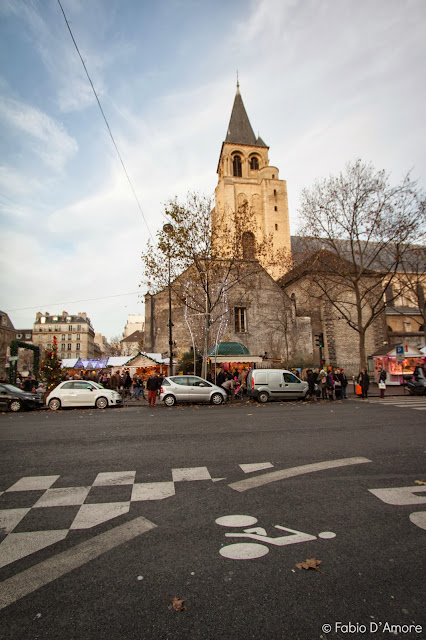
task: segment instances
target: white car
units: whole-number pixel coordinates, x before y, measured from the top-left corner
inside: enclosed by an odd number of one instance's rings
[[[96,382],[81,380],[70,380],[61,383],[47,396],[46,403],[49,408],[54,411],[64,407],[78,407],[89,406],[104,409],[109,406],[122,406],[122,399],[120,394],[114,390],[106,389]]]
[[[227,395],[225,389],[217,386],[198,376],[192,375],[179,375],[164,378],[161,387],[160,394],[160,398],[166,406],[172,407],[177,402],[191,402],[189,403],[204,402],[219,405],[226,401]]]

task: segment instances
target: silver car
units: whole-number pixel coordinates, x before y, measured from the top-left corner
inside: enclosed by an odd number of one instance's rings
[[[193,375],[180,375],[178,376],[172,376],[164,378],[161,386],[160,397],[164,404],[170,407],[174,405],[178,402],[185,402],[196,403],[200,402],[211,403],[215,405],[219,405],[226,401],[227,395],[224,389],[209,382],[201,377]]]

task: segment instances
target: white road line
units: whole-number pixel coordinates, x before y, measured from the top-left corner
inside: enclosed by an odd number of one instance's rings
[[[202,467],[186,468],[178,468],[172,469],[172,476],[173,482],[192,481],[211,480],[211,476],[206,466]]]
[[[116,547],[158,526],[141,516],[91,538],[76,546],[34,566],[4,581],[0,586],[0,609],[4,608],[23,597],[31,593]]]
[[[261,486],[284,479],[318,471],[352,465],[373,462],[365,457],[355,457],[351,458],[339,459],[315,463],[276,471],[248,478],[244,480],[235,482],[228,485],[231,488],[239,492],[243,492],[247,490]]]

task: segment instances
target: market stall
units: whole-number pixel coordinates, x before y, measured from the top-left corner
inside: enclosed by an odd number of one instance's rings
[[[400,345],[393,347],[385,346],[373,354],[374,366],[374,375],[377,380],[379,366],[383,368],[387,374],[386,385],[400,385],[405,383],[404,376],[408,375],[412,375],[415,368],[418,364],[425,364],[426,358],[422,351],[410,345]],[[397,355],[397,350],[403,352]]]
[[[256,364],[262,363],[264,359],[260,356],[254,356],[250,354],[247,348],[243,344],[236,342],[222,342],[213,346],[208,353],[207,367],[212,373],[213,379],[220,369],[226,372],[231,371],[239,374],[243,371],[247,370],[251,368],[256,368]]]

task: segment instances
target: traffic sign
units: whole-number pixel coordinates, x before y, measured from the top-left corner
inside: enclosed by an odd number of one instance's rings
[[[396,349],[396,353],[397,355],[405,353],[404,352],[404,347],[401,345],[397,345],[395,349]]]

